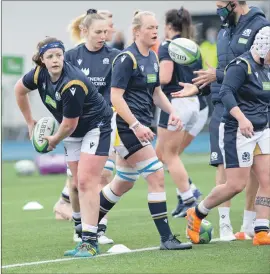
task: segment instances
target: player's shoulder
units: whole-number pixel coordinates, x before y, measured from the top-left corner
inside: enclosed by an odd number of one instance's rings
[[[73,48],[70,49],[65,52],[65,56],[66,55],[72,56],[78,53],[79,52],[83,51],[84,45],[84,43],[82,43],[78,45]]]
[[[161,56],[164,54],[168,53],[168,48],[171,42],[171,40],[167,39],[165,40],[161,43],[160,44],[159,48],[158,49],[158,55]]]
[[[119,63],[123,63],[128,65],[133,64],[133,68],[135,69],[137,67],[136,52],[134,49],[134,48],[132,45],[123,50],[118,53],[113,62],[113,64]]]
[[[115,55],[115,56],[119,54],[121,51],[108,45],[109,44],[105,44],[104,46],[104,50],[110,54]]]
[[[247,52],[237,57],[229,63],[225,70],[227,71],[230,67],[235,67],[242,68],[247,74],[251,74],[252,72],[252,65],[253,59],[251,57],[251,53],[249,52]]]
[[[84,74],[79,68],[68,62],[64,61],[64,71],[66,76],[68,80],[73,79],[82,79],[82,81],[85,75]]]
[[[89,89],[91,85],[91,83],[81,70],[75,66],[67,62],[64,62],[64,68],[65,76],[63,80],[64,82],[63,91],[73,86],[80,86],[85,92],[87,94]]]

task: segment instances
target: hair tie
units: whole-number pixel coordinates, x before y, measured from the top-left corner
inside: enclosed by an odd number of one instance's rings
[[[177,11],[177,15],[181,18],[182,18],[184,8],[183,7],[183,6]]]
[[[86,15],[92,14],[96,14],[98,11],[95,9],[88,9]]]

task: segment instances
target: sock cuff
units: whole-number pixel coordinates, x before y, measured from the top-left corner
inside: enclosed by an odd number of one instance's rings
[[[84,223],[82,223],[82,231],[85,232],[97,233],[97,231],[98,227],[96,226],[89,225]]]
[[[110,202],[114,204],[118,202],[120,198],[119,196],[115,195],[111,189],[109,184],[107,185],[103,188],[101,192],[102,192],[103,196]]]
[[[203,202],[205,201],[201,201],[198,206],[198,208],[199,212],[200,212],[204,215],[208,215],[208,214],[210,211],[210,209],[208,209],[205,207]]]
[[[255,225],[253,226],[258,227],[268,227],[269,229],[269,220],[267,219],[256,219],[255,221]]]
[[[69,190],[67,186],[65,186],[62,191],[62,194],[66,196],[69,196]]]
[[[107,226],[108,220],[107,219],[103,217],[99,223],[100,225],[104,225]]]
[[[166,200],[166,193],[164,192],[159,192],[157,193],[148,193],[148,202],[165,202]]]
[[[79,212],[72,212],[72,218],[75,219],[81,219],[81,213]]]

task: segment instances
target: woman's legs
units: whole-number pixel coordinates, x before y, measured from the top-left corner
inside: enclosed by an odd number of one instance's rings
[[[256,198],[255,203],[256,217],[255,226],[254,231],[255,229],[255,236],[253,240],[253,245],[261,245],[265,244],[270,245],[270,236],[267,235],[269,228],[270,206],[270,155],[257,155],[254,159],[254,172],[259,182],[259,187]]]
[[[190,186],[187,172],[180,158],[179,159],[179,154],[181,147],[182,140],[183,140],[185,135],[185,131],[178,132],[174,131],[170,131],[166,129],[159,127],[158,130],[158,140],[156,149],[157,155],[162,162],[166,165],[174,182],[179,190],[179,194],[184,204],[183,208],[176,217],[184,217],[188,208],[194,206],[195,199],[192,190]]]
[[[187,214],[188,224],[189,224],[188,229],[188,234],[191,239],[193,243],[199,243],[199,233],[201,220],[206,217],[210,210],[215,207],[232,198],[237,194],[241,192],[245,187],[249,178],[250,167],[244,167],[242,168],[230,168],[225,170],[226,174],[227,182],[224,184],[216,186],[204,200],[194,209],[190,209]]]

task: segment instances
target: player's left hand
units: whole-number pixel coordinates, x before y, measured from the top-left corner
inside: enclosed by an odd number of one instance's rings
[[[180,98],[193,96],[199,93],[199,91],[198,87],[193,84],[187,83],[185,83],[179,82],[179,85],[183,87],[183,89],[179,91],[171,93],[171,96],[174,98]]]
[[[182,122],[178,116],[174,113],[171,113],[169,117],[168,124],[169,125],[174,126],[176,131],[180,131],[183,127]]]
[[[48,142],[48,151],[50,151],[54,150],[59,142],[56,140],[55,136],[47,136],[43,138],[46,139]]]
[[[208,68],[209,69],[205,70],[194,71],[194,74],[196,74],[199,76],[193,79],[192,78],[192,82],[196,85],[200,87],[200,89],[203,88],[209,84],[215,81],[216,81],[216,69],[211,66],[207,63],[206,64]]]

